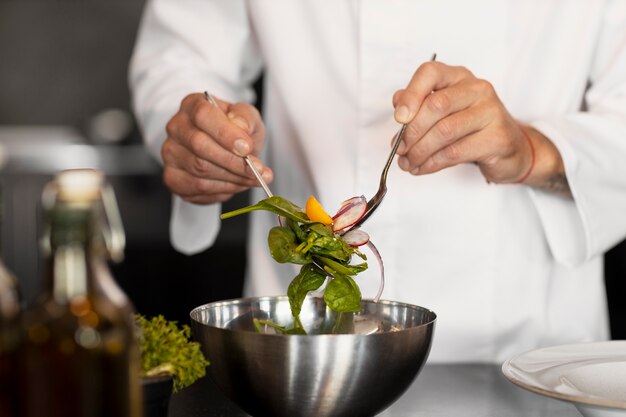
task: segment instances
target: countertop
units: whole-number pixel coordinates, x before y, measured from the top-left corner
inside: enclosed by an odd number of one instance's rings
[[[500,367],[496,365],[474,364],[434,364],[426,366],[405,394],[379,416],[384,417],[550,417],[580,417],[579,413],[573,405],[529,392],[514,385],[503,376]],[[168,417],[238,417],[249,416],[221,394],[209,378],[204,378],[188,388],[172,396]]]

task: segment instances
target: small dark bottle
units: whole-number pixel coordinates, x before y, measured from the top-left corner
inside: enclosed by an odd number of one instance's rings
[[[48,250],[45,291],[33,308],[25,311],[23,323],[24,336],[20,356],[22,379],[20,390],[21,411],[25,417],[140,417],[142,413],[139,348],[130,303],[111,276],[107,260],[121,256],[123,243],[123,233],[112,191],[105,183],[102,173],[92,170],[74,170],[61,172],[44,193],[44,209],[46,216]]]

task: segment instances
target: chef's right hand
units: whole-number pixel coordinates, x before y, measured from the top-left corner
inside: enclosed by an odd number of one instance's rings
[[[178,195],[186,201],[197,204],[209,204],[226,201],[236,194],[258,185],[253,173],[246,163],[243,157],[248,155],[267,183],[271,183],[273,178],[272,170],[263,165],[257,157],[265,142],[265,128],[257,109],[248,103],[230,103],[216,99],[219,109],[208,102],[203,94],[193,93],[183,99],[179,111],[166,123],[167,138],[162,146],[161,153],[164,164],[164,182],[171,192]]]

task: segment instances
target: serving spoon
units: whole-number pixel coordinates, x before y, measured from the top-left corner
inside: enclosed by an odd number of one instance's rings
[[[365,213],[351,226],[349,230],[356,229],[368,219],[380,205],[387,192],[387,177],[390,166],[398,149],[400,142],[401,144],[402,137],[406,129],[407,125],[403,124],[395,137],[395,141],[390,154],[384,167],[380,178],[379,187],[375,195],[367,201]]]

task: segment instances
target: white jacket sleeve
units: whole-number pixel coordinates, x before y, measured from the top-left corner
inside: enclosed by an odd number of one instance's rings
[[[626,1],[614,0],[607,9],[589,78],[590,86],[585,97],[587,111],[533,121],[532,125],[552,140],[560,151],[564,161],[566,173],[575,203],[538,190],[531,190],[533,200],[537,208],[553,254],[558,261],[568,265],[575,265],[601,254],[626,237]]]
[[[219,98],[231,101],[252,101],[254,97],[250,84],[260,72],[261,64],[249,24],[245,2],[241,0],[216,1],[204,0],[147,0],[130,66],[129,75],[133,106],[145,143],[152,154],[161,162],[161,147],[166,137],[165,127],[169,119],[178,111],[182,99],[188,94],[207,90]],[[219,230],[220,204],[205,206],[194,205],[174,196],[170,226],[170,233],[173,246],[183,253],[196,253],[212,245]]]

